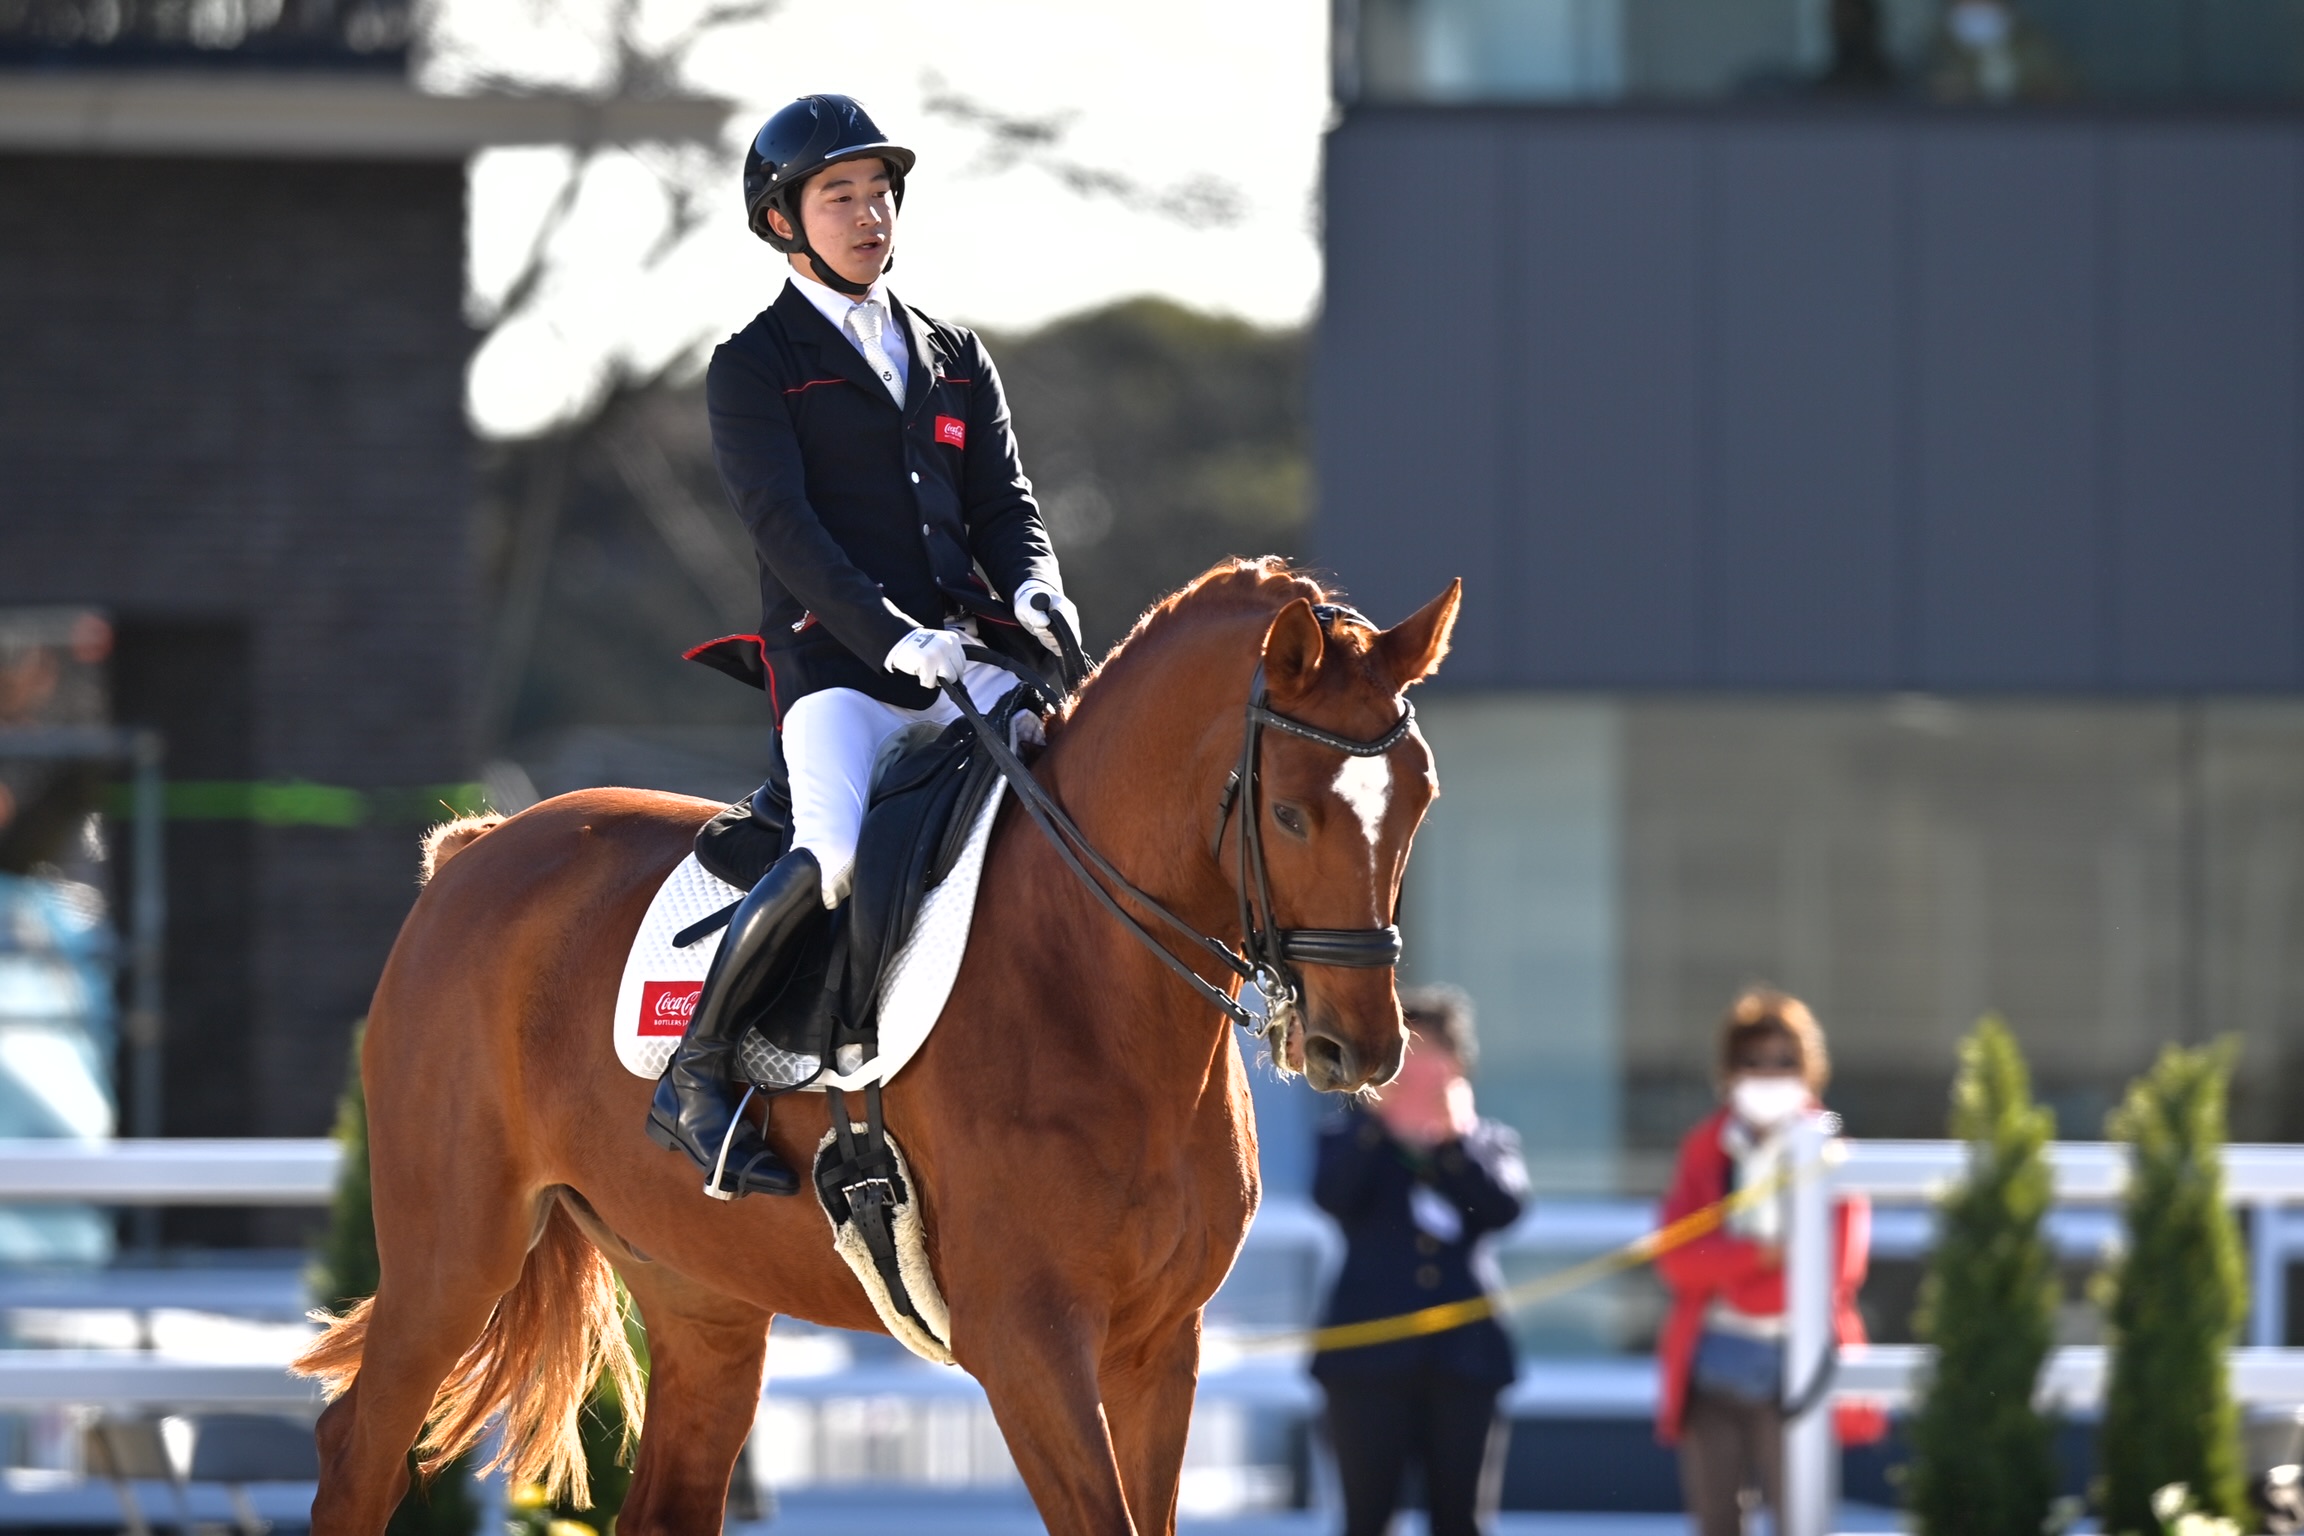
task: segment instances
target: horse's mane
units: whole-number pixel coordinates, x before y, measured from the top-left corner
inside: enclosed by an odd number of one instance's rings
[[[1178,639],[1214,619],[1235,614],[1272,614],[1299,597],[1317,604],[1343,604],[1343,594],[1278,555],[1224,560],[1154,603],[1110,650],[1060,717],[1067,720],[1106,678],[1117,672],[1123,676]],[[1328,626],[1330,637],[1354,654],[1364,653],[1372,646],[1376,631],[1347,621]]]

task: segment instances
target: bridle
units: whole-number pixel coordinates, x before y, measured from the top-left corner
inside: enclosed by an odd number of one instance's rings
[[[1360,929],[1285,929],[1277,923],[1262,829],[1261,748],[1264,731],[1272,728],[1356,758],[1384,755],[1414,728],[1414,708],[1403,698],[1401,717],[1379,737],[1351,739],[1271,709],[1264,668],[1259,662],[1246,704],[1240,760],[1221,791],[1210,853],[1219,859],[1226,827],[1237,804],[1242,815],[1236,843],[1240,949],[1202,933],[1128,880],[1097,850],[1016,756],[1001,729],[979,712],[961,683],[945,684],[944,691],[971,724],[1005,781],[1088,891],[1148,949],[1241,1027],[1263,1035],[1278,1057],[1304,992],[1297,964],[1360,968],[1396,967],[1403,952],[1397,925]],[[1192,941],[1209,957],[1258,990],[1265,1005],[1260,1014],[1202,977],[1114,898],[1113,889]],[[966,655],[1013,671],[1052,708],[1061,701],[1044,682],[997,652],[969,645]],[[1074,686],[1086,670],[1076,641],[1059,615],[1050,614]],[[1316,604],[1313,609],[1323,628],[1339,619],[1369,622],[1344,605]]]
[[[1219,852],[1234,803],[1244,801],[1236,844],[1241,950],[1253,980],[1268,1003],[1268,1015],[1295,1008],[1303,992],[1293,963],[1359,968],[1396,967],[1402,956],[1402,938],[1396,925],[1365,929],[1284,929],[1277,925],[1264,842],[1260,766],[1262,735],[1268,726],[1356,758],[1384,755],[1414,728],[1414,706],[1402,698],[1402,716],[1381,736],[1364,741],[1345,737],[1276,712],[1268,706],[1265,675],[1261,663],[1254,676],[1247,707],[1240,766],[1230,775],[1221,798],[1212,847]]]

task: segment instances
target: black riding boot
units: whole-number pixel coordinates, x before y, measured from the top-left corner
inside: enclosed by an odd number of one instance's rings
[[[708,1173],[704,1192],[724,1200],[751,1193],[789,1195],[798,1191],[800,1180],[749,1122],[738,1116],[727,1069],[736,1051],[743,1028],[736,1004],[753,996],[756,984],[807,919],[823,912],[820,869],[813,853],[803,847],[785,854],[746,896],[732,918],[709,970],[691,1021],[656,1089],[647,1127],[650,1138],[669,1150],[683,1151]]]

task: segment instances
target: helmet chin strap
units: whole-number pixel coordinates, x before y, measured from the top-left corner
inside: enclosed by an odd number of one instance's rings
[[[804,235],[798,252],[805,256],[821,282],[839,292],[852,297],[862,297],[871,291],[873,283],[857,283],[836,272],[806,243]],[[880,268],[884,274],[894,264],[891,257]]]
[[[857,283],[834,270],[814,249],[807,236],[798,208],[800,189],[808,178],[803,177],[801,182],[772,197],[766,209],[783,218],[792,231],[792,252],[806,257],[818,280],[835,291],[853,298],[861,298],[871,291],[872,283]],[[903,185],[901,176],[894,179],[893,196],[896,207],[900,210],[903,202]],[[883,262],[873,281],[893,268],[892,253]]]
[[[799,219],[786,210],[778,210],[785,213],[786,220],[794,232],[794,253],[804,256],[820,281],[826,286],[852,298],[859,298],[871,292],[872,283],[858,283],[837,272],[814,250]],[[892,255],[883,261],[880,271],[882,275],[893,267]]]

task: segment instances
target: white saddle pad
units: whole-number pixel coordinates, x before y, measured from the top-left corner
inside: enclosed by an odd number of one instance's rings
[[[660,1077],[691,1016],[724,928],[682,949],[672,946],[673,936],[745,894],[706,872],[690,853],[665,880],[652,901],[627,958],[614,1013],[614,1041],[619,1061],[637,1076]],[[925,898],[909,939],[891,963],[880,993],[879,1053],[874,1059],[841,1062],[807,1087],[852,1090],[891,1079],[918,1051],[943,1010],[965,953],[989,835],[1007,786],[997,780],[951,873]],[[756,1032],[747,1032],[741,1047],[742,1065],[754,1080],[774,1085],[798,1082],[815,1073],[818,1059],[778,1050]]]

